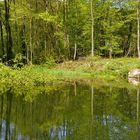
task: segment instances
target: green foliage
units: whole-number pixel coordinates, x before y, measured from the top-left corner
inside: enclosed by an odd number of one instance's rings
[[[56,130],[53,132],[60,132],[61,128],[65,125],[67,127],[66,132],[71,135],[66,135],[65,139],[69,139],[71,136],[73,140],[90,139],[94,139],[98,136],[99,139],[102,139],[102,135],[104,135],[104,139],[115,138],[117,134],[117,136],[123,139],[136,139],[138,134],[135,128],[136,128],[138,124],[136,120],[137,108],[136,99],[139,88],[130,88],[130,85],[123,86],[126,84],[124,83],[117,83],[111,84],[103,83],[100,81],[95,81],[89,82],[89,84],[87,80],[84,82],[79,82],[75,81],[67,82],[57,82],[55,85],[54,83],[43,88],[38,89],[38,95],[37,93],[37,88],[30,91],[29,90],[30,94],[25,94],[21,96],[17,96],[14,92],[12,95],[10,91],[4,94],[0,95],[1,106],[2,110],[0,114],[2,116],[2,120],[8,124],[6,129],[10,129],[11,122],[13,126],[12,132],[16,135],[7,135],[13,139],[17,138],[19,134],[22,134],[22,137],[27,137],[27,135],[29,139],[40,139],[42,136],[44,139],[48,139],[48,135],[43,134],[49,134],[50,130]],[[95,122],[97,122],[93,125],[98,127],[92,127],[93,120]],[[94,132],[93,134],[88,130],[93,130]],[[55,139],[58,139],[58,135],[55,135]],[[111,116],[111,123],[110,121],[110,117],[103,117],[106,116]],[[51,90],[46,90],[49,86]],[[125,126],[129,126],[128,130]],[[107,122],[104,125],[104,120]],[[94,93],[90,90],[93,89]],[[74,92],[74,86],[76,89]],[[6,132],[5,128],[3,131]],[[93,108],[95,110],[92,112]],[[37,131],[39,133],[36,135]],[[111,136],[108,134],[112,134]]]
[[[52,16],[47,12],[42,12],[44,13],[40,13],[36,16],[39,18],[48,23],[51,23],[49,22],[55,23],[56,21],[56,16]]]
[[[26,57],[19,53],[18,55],[17,53],[14,59],[14,66],[12,67],[17,68],[19,67],[20,68],[24,66],[26,62],[27,62]]]
[[[87,62],[88,61],[93,61],[91,62],[97,61],[101,59],[103,59],[99,56],[95,56],[91,57],[93,56],[90,56],[86,57]]]
[[[51,58],[47,58],[45,63],[48,68],[51,68],[55,66],[56,65],[55,60],[54,58],[50,57]]]
[[[12,87],[13,92],[17,92],[15,93],[20,94],[24,93],[26,94],[31,90],[35,89],[35,87],[46,85],[50,83],[53,79],[53,81],[57,79],[53,76],[51,76],[46,73],[44,73],[44,74],[33,71],[33,68],[35,67],[28,66],[28,67],[26,66],[20,70],[9,69],[11,68],[4,66],[1,63],[0,65],[0,76],[1,82],[0,80],[1,87],[0,89],[1,93],[5,92],[11,89]]]
[[[47,60],[50,56],[54,58],[52,59],[58,60],[63,57],[65,61],[73,59],[75,48],[75,44],[77,45],[76,58],[83,57],[87,56],[91,54],[91,8],[90,1],[84,1],[80,0],[74,1],[66,0],[68,1],[48,1],[47,3],[44,1],[32,1],[18,0],[9,3],[9,19],[6,19],[5,14],[5,10],[4,3],[0,5],[1,9],[1,13],[0,18],[2,22],[0,23],[3,35],[1,33],[1,41],[2,39],[4,44],[0,43],[0,59],[7,53],[6,44],[6,31],[5,24],[6,20],[8,20],[11,31],[13,45],[11,53],[15,56],[20,53],[24,56],[26,56],[26,60],[31,63],[38,64],[46,63],[46,58]],[[103,2],[104,1],[94,0],[93,3],[94,32],[94,38],[95,54],[105,57],[110,57],[112,54],[112,57],[133,56],[137,56],[136,44],[137,40],[136,11],[136,5],[137,3],[131,0],[129,1],[122,0],[121,2],[108,0]],[[12,56],[9,53],[8,56]]]
[[[22,87],[23,92],[27,92],[28,94],[28,90],[31,90],[35,88],[33,87],[43,86],[53,81],[57,81],[57,79],[63,79],[67,78],[74,79],[79,79],[84,78],[82,79],[92,78],[110,80],[118,81],[122,79],[127,79],[128,73],[130,70],[135,69],[139,69],[140,67],[140,60],[138,59],[131,58],[131,59],[126,58],[114,59],[102,59],[94,57],[83,61],[77,62],[71,62],[63,63],[55,68],[56,69],[52,69],[52,65],[54,64],[54,60],[49,60],[47,64],[40,66],[25,66],[21,69],[20,70],[12,69],[3,65],[4,64],[0,64],[0,76],[1,82],[0,80],[1,88],[0,87],[1,92],[3,92],[7,91],[12,87],[13,90],[18,90],[18,88]],[[22,94],[21,90],[20,92],[19,90],[19,95],[21,91],[21,95]]]

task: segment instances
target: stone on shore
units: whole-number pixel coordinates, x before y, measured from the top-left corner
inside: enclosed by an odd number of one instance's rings
[[[133,69],[135,70],[131,70],[128,74],[128,78],[140,78],[140,69]]]

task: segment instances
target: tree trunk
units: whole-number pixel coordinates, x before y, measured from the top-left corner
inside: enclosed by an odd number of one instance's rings
[[[33,51],[32,36],[32,17],[30,17],[30,64],[32,64]]]
[[[76,59],[77,51],[77,27],[76,27],[75,32],[75,39],[74,52],[74,61]],[[78,17],[77,4],[77,0],[75,0],[76,10],[75,17],[76,15],[76,25],[78,24]]]
[[[112,56],[112,47],[110,45],[109,53],[109,57],[111,60]]]
[[[77,50],[77,43],[75,42],[74,55],[73,59],[76,60]]]
[[[139,24],[140,24],[139,11],[139,3],[140,1],[138,0],[137,1],[137,46],[138,58],[140,58],[140,28]]]
[[[3,27],[2,22],[1,9],[0,10],[0,29],[1,41],[2,54],[2,56],[3,56],[5,52],[4,51],[4,45],[3,32]]]
[[[10,9],[10,4],[9,0],[4,0],[5,8],[5,21],[6,35],[6,49],[7,61],[11,59],[13,56],[12,50],[13,44],[11,32],[11,29],[9,21],[10,15],[9,11]]]
[[[69,49],[70,45],[69,44],[69,37],[68,32],[67,28],[68,30],[67,26],[68,12],[68,4],[67,0],[64,0],[63,5],[63,15],[64,29],[64,47],[66,50],[66,55],[65,53],[67,59],[69,57],[70,59],[70,54]]]
[[[93,9],[93,0],[91,0],[91,23],[92,21],[91,30],[91,45],[92,43],[91,50],[91,55],[93,58],[94,54],[94,22]]]
[[[47,55],[47,31],[46,33],[47,24],[45,22],[45,39],[44,43],[45,49],[45,58]],[[46,0],[45,7],[45,11],[48,12],[48,1]]]
[[[28,63],[28,60],[26,48],[25,35],[25,17],[23,17],[23,22],[21,32],[21,47],[23,56],[26,56],[26,62],[23,63]]]

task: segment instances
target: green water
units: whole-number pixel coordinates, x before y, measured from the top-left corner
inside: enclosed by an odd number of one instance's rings
[[[10,90],[0,96],[0,140],[136,140],[140,139],[139,114],[139,89],[135,89],[119,88],[108,85],[109,86],[101,86],[87,85],[83,83],[72,82],[63,85],[59,88],[53,88],[56,85],[52,85],[52,89],[51,91],[40,91],[40,94],[36,95],[33,100],[28,100],[27,96],[23,95],[18,96]],[[31,93],[32,96],[35,93]]]

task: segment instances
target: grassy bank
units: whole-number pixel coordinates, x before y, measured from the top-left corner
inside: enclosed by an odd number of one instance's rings
[[[1,82],[0,80],[1,86],[5,84],[10,86],[12,84],[16,85],[17,87],[22,85],[27,86],[28,84],[31,88],[33,86],[44,85],[53,81],[53,82],[58,80],[59,79],[63,79],[67,78],[72,79],[101,79],[111,81],[119,81],[123,79],[127,79],[128,72],[132,69],[140,68],[140,60],[135,58],[127,58],[111,59],[91,58],[86,58],[85,60],[77,61],[70,61],[59,64],[54,66],[50,68],[49,69],[47,65],[43,65],[35,66],[36,65],[30,66],[25,66],[24,68],[20,69],[12,69],[1,64],[0,65],[0,76]]]
[[[140,68],[140,60],[135,58],[127,58],[111,59],[90,58],[86,58],[86,60],[76,61],[70,61],[55,65],[55,66],[51,67],[47,65],[39,65],[26,66],[21,69],[15,69],[7,67],[1,64],[0,65],[0,94],[5,93],[9,91],[18,95],[24,95],[28,100],[31,99],[31,100],[39,94],[42,93],[50,93],[50,92],[58,89],[62,86],[70,81],[72,83],[78,80],[79,82],[79,80],[86,84],[90,85],[99,86],[114,86],[114,85],[121,88],[125,88],[130,87],[134,88],[133,85],[129,84],[127,81],[128,72],[133,69]]]
[[[91,76],[89,77],[96,78],[110,80],[114,80],[127,79],[128,73],[130,70],[135,69],[140,69],[140,60],[136,58],[126,58],[110,59],[92,58],[87,58],[86,60],[71,62],[66,62],[57,66],[56,69],[58,70],[73,71],[85,73],[86,74]]]
[[[126,58],[110,59],[92,58],[86,58],[85,60],[77,61],[69,61],[59,64],[54,67],[50,69],[46,68],[48,67],[44,65],[40,66],[34,66],[34,69],[33,67],[32,72],[43,74],[43,73],[46,74],[55,76],[61,78],[65,77],[70,78],[91,78],[109,80],[115,80],[115,81],[123,79],[127,79],[128,73],[130,70],[135,69],[140,69],[140,60],[136,58]]]

